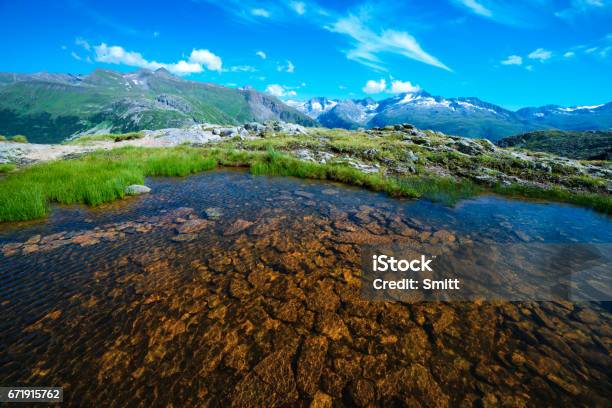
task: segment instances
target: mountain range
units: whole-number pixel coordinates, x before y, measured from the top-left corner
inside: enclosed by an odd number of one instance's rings
[[[25,134],[31,142],[50,143],[59,142],[74,134],[85,132],[124,132],[172,127],[179,127],[196,123],[239,124],[251,121],[280,120],[314,127],[318,123],[306,115],[285,104],[277,98],[250,88],[230,88],[214,84],[186,80],[175,76],[162,68],[155,71],[142,69],[131,73],[121,73],[110,70],[97,69],[88,75],[38,73],[32,74],[0,73],[0,135]]]
[[[531,107],[512,111],[473,97],[446,98],[432,95],[424,91],[399,94],[379,101],[370,98],[347,100],[321,98],[314,98],[305,102],[287,101],[289,105],[315,119],[323,126],[353,129],[361,127],[379,127],[402,123],[410,123],[418,127],[440,131],[449,134],[498,140],[504,137],[530,131],[546,129],[581,130],[605,130],[612,129],[612,103],[590,106],[563,107],[555,105],[549,105],[535,108]]]
[[[410,123],[419,128],[429,129],[460,136],[485,138],[495,141],[505,137],[538,130],[555,129],[578,131],[612,129],[612,103],[590,106],[563,107],[555,105],[525,108],[512,111],[473,97],[446,98],[432,95],[424,91],[403,93],[378,101],[371,98],[359,99],[332,99],[320,97],[301,102],[290,100],[285,102],[250,87],[232,88],[214,84],[187,80],[173,75],[163,68],[154,71],[143,69],[128,74],[105,69],[97,69],[88,75],[38,73],[32,74],[0,73],[0,134],[6,135],[25,134],[31,142],[56,143],[78,133],[119,133],[148,129],[180,127],[204,122],[227,125],[237,125],[252,121],[279,120],[310,126],[351,129],[377,127],[402,123]]]

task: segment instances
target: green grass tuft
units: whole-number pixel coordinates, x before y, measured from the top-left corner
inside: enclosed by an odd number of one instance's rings
[[[508,186],[504,186],[498,185],[492,189],[496,193],[508,196],[520,197],[549,200],[561,202],[565,202],[593,209],[602,213],[612,214],[612,196],[606,195],[601,195],[593,193],[579,192],[572,192],[556,187],[545,189],[515,184]]]
[[[16,165],[12,163],[0,163],[0,174],[3,173],[7,173],[13,171],[16,167]]]
[[[69,144],[80,144],[87,143],[95,141],[110,141],[119,142],[127,140],[139,139],[144,137],[144,133],[140,132],[128,132],[130,133],[118,134],[106,134],[84,135],[80,136],[67,142]]]
[[[11,141],[18,143],[28,143],[27,137],[23,135],[14,135],[11,139]]]
[[[182,176],[214,168],[216,164],[214,157],[208,157],[193,149],[181,148],[165,149],[122,148],[107,152],[97,152],[74,159],[37,164],[17,172],[8,174],[6,178],[0,182],[0,221],[17,221],[44,217],[48,212],[50,203],[73,204],[81,203],[93,206],[116,200],[125,196],[124,189],[131,184],[143,184],[145,176]]]

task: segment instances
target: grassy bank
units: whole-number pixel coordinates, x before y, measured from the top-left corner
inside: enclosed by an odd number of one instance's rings
[[[0,183],[0,221],[26,220],[44,217],[48,212],[50,203],[97,205],[124,197],[124,188],[131,184],[143,184],[145,176],[183,176],[193,173],[214,168],[216,164],[215,160],[192,149],[136,149],[132,148],[88,154],[77,159],[57,161],[37,164],[16,172],[10,173]]]
[[[97,205],[125,197],[124,188],[131,184],[142,184],[146,176],[184,176],[222,166],[248,167],[253,175],[274,175],[337,181],[400,197],[421,197],[449,203],[477,194],[483,190],[469,181],[458,181],[447,177],[417,176],[387,177],[379,173],[364,173],[346,164],[321,164],[299,160],[271,149],[264,151],[250,151],[231,149],[203,149],[184,147],[153,149],[129,147],[113,150],[90,153],[79,158],[38,164],[8,174],[5,179],[0,181],[0,222],[36,219],[47,215],[52,203]],[[612,213],[612,203],[609,198],[593,194],[573,194],[561,189],[543,190],[521,190],[517,187],[500,187],[495,190],[501,194],[526,196],[570,202],[608,213]]]
[[[324,180],[332,180],[404,197],[426,197],[439,200],[450,201],[477,193],[477,188],[469,182],[456,183],[449,179],[425,179],[416,177],[399,179],[385,177],[379,174],[366,174],[347,165],[327,165],[302,161],[272,150],[251,152],[228,149],[200,149],[185,147],[162,149],[151,149],[130,147],[88,154],[79,158],[38,164],[7,175],[0,183],[0,221],[13,221],[34,219],[46,216],[52,203],[97,205],[125,197],[124,188],[131,184],[142,184],[146,176],[184,176],[222,166],[232,166],[249,167],[252,174],[291,176]]]

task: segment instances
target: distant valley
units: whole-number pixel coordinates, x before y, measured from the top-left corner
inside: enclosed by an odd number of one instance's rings
[[[420,128],[426,128],[450,134],[469,137],[486,138],[494,141],[504,137],[536,130],[551,129],[576,130],[605,130],[612,129],[612,103],[591,106],[564,107],[553,105],[535,108],[524,108],[517,111],[511,111],[473,97],[444,98],[420,91],[418,92],[400,94],[378,101],[370,98],[351,100],[339,100],[320,97],[303,102],[297,101],[288,101],[287,103],[327,127],[336,127],[349,129],[377,127],[402,123],[410,123]]]

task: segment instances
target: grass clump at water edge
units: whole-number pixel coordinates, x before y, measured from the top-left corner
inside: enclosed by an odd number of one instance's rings
[[[28,143],[28,140],[26,136],[22,135],[15,135],[11,137],[11,141],[17,143]]]
[[[7,173],[13,171],[16,167],[16,165],[12,163],[0,163],[0,174],[5,173]]]
[[[457,180],[447,177],[425,177],[421,176],[389,177],[379,173],[365,173],[346,164],[325,164],[303,161],[271,149],[267,151],[249,151],[229,149],[201,149],[186,147],[164,148],[127,147],[108,151],[99,151],[73,159],[37,164],[7,175],[0,183],[0,222],[26,220],[44,217],[48,214],[51,203],[97,205],[125,197],[125,187],[131,184],[142,184],[146,176],[184,176],[222,166],[248,167],[253,175],[289,176],[336,181],[387,193],[397,197],[422,197],[451,204],[457,201],[480,193],[483,189],[467,180]],[[543,190],[514,187],[497,187],[492,190],[500,194],[549,199],[568,202],[605,212],[612,213],[612,201],[609,197],[592,194],[576,194],[561,189]]]
[[[49,211],[49,203],[67,204],[85,204],[93,206],[116,200],[125,196],[125,188],[132,184],[143,184],[145,176],[184,176],[216,167],[216,160],[192,149],[179,148],[163,149],[124,148],[112,151],[91,153],[76,159],[62,160],[34,165],[17,172],[8,174],[4,180],[0,181],[0,222],[28,220],[44,217]]]

